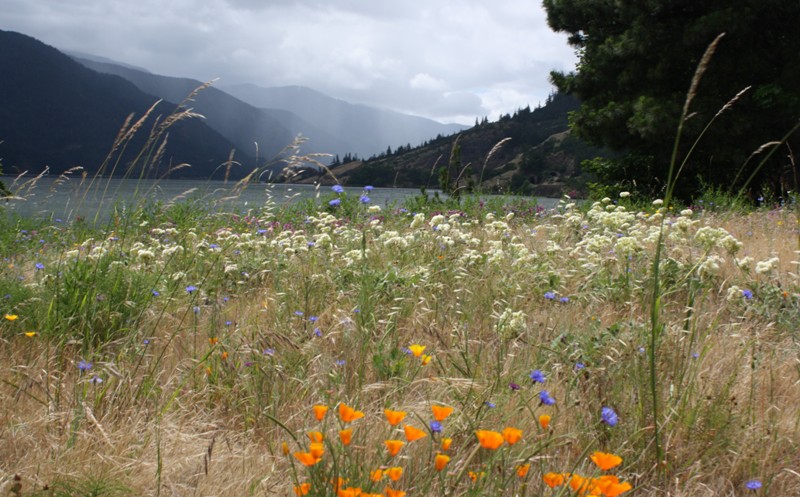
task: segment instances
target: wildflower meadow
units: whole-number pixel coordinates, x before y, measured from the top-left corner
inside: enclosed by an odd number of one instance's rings
[[[1,403],[0,490],[12,496],[120,495],[309,496],[439,496],[800,495],[800,394],[798,340],[797,217],[792,203],[741,210],[715,209],[708,203],[682,208],[625,195],[581,204],[564,198],[555,209],[543,210],[532,199],[469,197],[447,202],[418,197],[393,205],[374,205],[368,187],[358,195],[324,187],[317,199],[287,205],[266,200],[247,209],[211,209],[199,201],[116,210],[101,221],[1,218],[0,331],[7,366],[0,370]]]

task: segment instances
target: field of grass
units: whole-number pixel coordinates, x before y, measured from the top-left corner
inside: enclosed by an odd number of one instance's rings
[[[680,211],[647,204],[636,208],[622,199],[581,206],[566,201],[548,212],[522,200],[463,200],[460,206],[413,201],[386,207],[330,191],[322,200],[285,206],[270,204],[244,212],[212,213],[203,205],[147,206],[114,216],[102,226],[78,221],[0,221],[0,336],[6,355],[0,378],[0,494],[16,496],[178,495],[183,496],[391,496],[744,495],[800,495],[800,310],[797,270],[798,220],[792,208],[759,209],[749,212]],[[657,287],[652,266],[663,217],[664,234]]]

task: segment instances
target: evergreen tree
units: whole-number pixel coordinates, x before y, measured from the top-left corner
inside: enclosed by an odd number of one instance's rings
[[[795,126],[800,115],[800,37],[796,34],[800,3],[795,0],[712,0],[704,2],[689,0],[627,0],[611,2],[604,0],[543,0],[551,28],[570,34],[569,43],[578,49],[579,62],[575,73],[552,72],[551,79],[559,91],[578,96],[583,106],[571,116],[572,131],[590,143],[626,153],[618,160],[595,161],[593,168],[603,182],[636,184],[657,194],[663,187],[681,114],[691,80],[708,44],[721,33],[725,33],[710,60],[690,107],[691,118],[685,121],[680,160],[711,119],[744,88],[750,88],[715,121],[692,153],[684,169],[678,192],[687,198],[702,184],[741,187],[729,184],[751,154],[766,142],[780,139]],[[784,148],[756,180],[780,187],[782,174],[791,177]],[[794,151],[800,149],[800,138],[796,132],[788,143]],[[740,178],[748,177],[756,160]]]

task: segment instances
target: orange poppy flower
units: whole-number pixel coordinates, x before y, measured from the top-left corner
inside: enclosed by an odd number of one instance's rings
[[[351,429],[343,429],[345,430],[340,430],[339,434],[342,444],[346,446],[349,446],[352,440],[352,434],[353,430]]]
[[[452,442],[452,438],[442,438],[441,443],[441,451],[445,451],[449,450],[450,447]]]
[[[611,483],[604,487],[603,492],[606,497],[616,497],[632,489],[631,483],[627,482],[615,482]]]
[[[385,445],[388,451],[391,456],[396,456],[399,452],[403,445],[405,445],[405,442],[398,440],[385,440]]]
[[[397,490],[386,487],[384,490],[386,497],[404,497],[406,494],[406,492],[401,490]]]
[[[608,470],[617,466],[622,463],[622,458],[613,454],[609,453],[599,452],[594,452],[590,457],[593,462],[602,470]]]
[[[554,473],[550,472],[543,475],[543,479],[544,483],[548,485],[551,489],[557,486],[563,485],[565,481],[564,475],[560,473]]]
[[[404,418],[406,416],[406,412],[402,411],[396,411],[388,409],[385,409],[384,412],[388,422],[391,426],[395,426],[401,422]]]
[[[318,421],[322,421],[324,418],[328,410],[328,406],[322,405],[314,405],[312,408],[314,415],[314,416],[317,420]]]
[[[502,445],[504,440],[502,435],[496,431],[486,430],[477,430],[475,434],[481,446],[481,447],[492,450],[496,450]]]
[[[502,436],[509,445],[513,445],[519,441],[522,437],[522,431],[518,429],[511,427],[507,427],[502,431]]]
[[[303,496],[309,493],[311,487],[311,483],[304,483],[299,486],[297,486],[293,487],[294,491],[294,493],[298,496]]]
[[[396,481],[400,479],[402,476],[403,472],[403,468],[401,467],[389,467],[385,472],[385,473],[392,481]]]
[[[542,429],[546,430],[549,426],[551,420],[551,416],[546,414],[544,414],[539,416],[538,420],[540,425]]]
[[[442,471],[447,465],[450,460],[450,457],[446,455],[442,454],[437,454],[435,458],[435,469],[438,471]]]
[[[317,431],[310,431],[312,432],[308,432],[308,435],[312,443],[322,443],[323,441],[323,435],[321,432]]]
[[[432,356],[424,354],[423,354],[421,358],[421,365],[424,366],[428,365],[432,359]]]
[[[472,482],[473,482],[477,481],[477,479],[481,478],[485,476],[485,472],[481,471],[480,473],[471,471],[468,471],[468,476]]]
[[[370,478],[373,482],[377,482],[381,480],[383,476],[383,470],[379,469],[375,469],[377,470],[373,470],[370,474]]]
[[[309,451],[315,458],[320,459],[324,453],[325,449],[324,450],[324,445],[321,443],[311,443],[309,447]]]
[[[290,452],[288,444],[286,442],[282,442],[281,447],[283,455],[289,455]]]
[[[422,430],[409,425],[404,425],[404,431],[407,441],[412,442],[419,439],[423,438],[427,436],[426,432]]]
[[[434,419],[438,421],[443,421],[452,414],[454,408],[450,407],[431,405],[432,410]]]
[[[228,353],[227,351],[223,351],[221,354],[221,359],[224,361],[226,361],[228,357]]]
[[[420,357],[425,349],[427,347],[426,346],[418,344],[413,344],[408,347],[414,356],[415,357]]]
[[[299,460],[304,466],[312,466],[319,462],[320,459],[315,457],[312,453],[308,452],[295,452],[293,456]]]
[[[339,410],[340,418],[345,422],[351,422],[361,418],[365,415],[362,411],[357,411],[343,403],[339,403]]]
[[[530,469],[531,465],[532,464],[524,464],[526,465],[521,465],[516,468],[516,472],[517,476],[521,479],[524,479],[527,475]]]
[[[210,337],[208,340],[210,345],[213,346],[217,344],[219,340],[217,337]]]
[[[358,497],[362,495],[362,491],[360,487],[347,487],[349,488],[341,489],[337,490],[337,497]]]

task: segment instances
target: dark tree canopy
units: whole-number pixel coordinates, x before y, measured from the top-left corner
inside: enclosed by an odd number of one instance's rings
[[[601,181],[627,187],[634,185],[655,194],[663,188],[680,115],[692,77],[708,45],[721,33],[725,33],[708,65],[691,106],[692,117],[685,122],[679,159],[683,158],[703,128],[725,104],[746,87],[752,87],[714,123],[690,157],[676,192],[686,198],[703,186],[740,187],[730,183],[751,154],[767,141],[780,140],[800,120],[800,37],[797,30],[800,19],[800,0],[767,0],[543,0],[551,28],[569,34],[569,42],[578,50],[579,60],[575,73],[551,73],[551,80],[560,91],[579,97],[583,106],[571,115],[571,125],[576,134],[590,143],[626,153],[621,158],[594,164]],[[776,190],[787,187],[795,191],[795,172],[790,166],[789,151],[799,152],[800,142],[797,132],[773,157],[755,181]],[[759,160],[749,161],[745,179]]]

